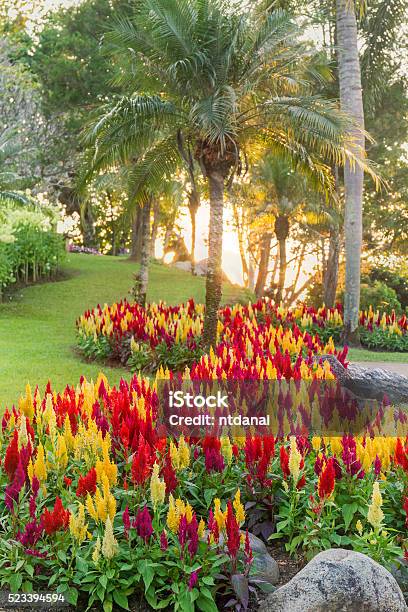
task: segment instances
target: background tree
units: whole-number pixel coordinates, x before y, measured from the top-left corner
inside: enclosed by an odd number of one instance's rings
[[[299,29],[286,13],[280,10],[260,19],[249,11],[232,10],[226,3],[213,0],[166,2],[162,0],[149,0],[137,9],[131,19],[122,18],[109,37],[115,55],[123,54],[134,69],[123,71],[118,80],[127,91],[137,92],[143,87],[144,95],[133,93],[102,109],[102,115],[89,132],[94,148],[92,171],[124,162],[135,146],[144,151],[134,170],[135,192],[162,181],[180,165],[180,159],[177,140],[181,131],[184,141],[190,145],[208,183],[210,204],[209,252],[206,288],[206,310],[203,342],[208,346],[216,342],[217,313],[221,297],[221,266],[224,190],[226,181],[241,170],[245,149],[257,140],[266,142],[277,152],[290,154],[295,164],[308,173],[318,173],[322,178],[326,167],[323,160],[341,163],[346,155],[344,135],[348,120],[333,104],[311,95],[304,81],[312,55],[307,45],[301,44]]]

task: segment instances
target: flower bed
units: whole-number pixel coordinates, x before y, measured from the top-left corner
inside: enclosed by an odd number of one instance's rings
[[[195,367],[204,354],[200,344],[204,314],[204,307],[190,299],[186,305],[168,306],[164,303],[150,304],[145,308],[125,301],[110,306],[106,305],[84,313],[77,322],[79,349],[89,358],[109,359],[120,362],[134,370],[155,371],[160,367],[168,368],[173,371],[182,371],[186,367]],[[310,364],[313,355],[324,353],[335,353],[334,345],[330,339],[325,343],[316,335],[300,329],[291,315],[284,316],[272,309],[268,302],[261,301],[253,305],[225,307],[220,311],[218,329],[219,341],[216,352],[225,370],[228,359],[231,365],[227,376],[233,377],[251,374],[257,376],[264,374],[270,378],[265,369],[276,369],[277,375],[292,376],[294,371],[299,369],[303,358]],[[338,353],[340,360],[344,361],[345,353]]]
[[[77,321],[78,347],[85,356],[92,359],[112,360],[128,366],[134,371],[154,372],[161,366],[180,371],[195,364],[204,353],[201,346],[201,336],[203,325],[204,307],[190,299],[186,305],[168,306],[164,303],[150,304],[145,309],[125,300],[110,306],[106,305],[85,312]],[[335,353],[334,344],[340,341],[343,323],[342,309],[340,305],[333,309],[322,308],[316,309],[302,305],[289,309],[282,308],[265,299],[247,306],[237,305],[224,307],[220,310],[218,331],[219,347],[241,346],[241,354],[251,357],[255,345],[260,344],[259,354],[268,355],[276,351],[292,355],[327,352]],[[408,321],[405,315],[399,318],[394,314],[381,314],[371,309],[360,313],[360,336],[363,345],[369,348],[398,351],[408,351]]]
[[[309,556],[319,550],[335,546],[349,547],[366,553],[389,567],[396,563],[405,571],[403,561],[408,511],[407,486],[408,464],[408,440],[395,437],[301,437],[248,436],[238,439],[207,437],[200,440],[158,438],[155,427],[158,399],[154,384],[138,376],[111,389],[102,375],[95,384],[82,380],[80,385],[57,394],[48,386],[43,395],[28,388],[17,409],[7,410],[2,420],[1,477],[5,495],[1,502],[0,584],[19,591],[55,591],[82,609],[94,603],[109,611],[114,604],[126,608],[131,597],[144,597],[154,609],[216,610],[228,603],[246,608],[250,586],[268,590],[269,585],[258,577],[247,531],[281,540],[291,554],[301,551]],[[205,356],[190,375],[198,377],[221,371],[223,356]],[[331,378],[331,373],[316,364],[307,371],[312,378]]]

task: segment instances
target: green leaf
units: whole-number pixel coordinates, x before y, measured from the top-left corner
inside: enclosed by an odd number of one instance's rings
[[[103,611],[106,612],[112,612],[113,604],[114,603],[110,600],[105,600],[103,603]]]
[[[88,571],[88,563],[83,558],[79,557],[77,557],[76,560],[76,566],[79,571],[86,574]]]
[[[101,575],[99,579],[99,581],[101,585],[104,589],[106,589],[108,581],[108,579],[106,575]]]
[[[9,580],[9,584],[11,592],[14,593],[18,591],[20,589],[22,582],[23,579],[21,574],[14,573],[10,576]]]
[[[127,611],[129,608],[128,603],[128,599],[126,595],[123,592],[114,590],[116,591],[113,591],[113,598],[116,604],[122,608],[126,609]]]
[[[218,492],[214,489],[206,489],[203,494],[207,507],[209,507],[210,506],[215,494]]]
[[[78,590],[73,587],[69,587],[63,591],[66,600],[72,605],[76,605],[78,597]]]
[[[218,608],[215,603],[212,597],[211,598],[211,599],[201,594],[200,594],[195,603],[199,610],[203,612],[218,612]]]
[[[344,504],[342,507],[342,513],[345,524],[346,531],[349,527],[357,510],[358,510],[358,504],[355,502],[353,502],[349,504]]]
[[[65,563],[67,561],[67,557],[65,552],[61,550],[59,551],[58,551],[57,555],[60,560]]]

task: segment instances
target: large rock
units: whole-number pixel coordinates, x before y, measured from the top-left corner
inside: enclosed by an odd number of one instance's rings
[[[293,578],[285,585],[279,588],[264,601],[260,608],[262,612],[403,612],[408,610],[401,591],[394,577],[383,567],[367,556],[357,552],[341,549],[331,549],[320,553],[311,561]]]
[[[370,367],[364,368],[355,364],[350,363],[346,369],[335,355],[324,355],[314,358],[317,360],[328,361],[334,374],[339,381],[341,385],[347,389],[357,397],[381,401],[386,397],[392,404],[408,404],[408,377],[404,376],[400,374],[379,368],[374,368]]]

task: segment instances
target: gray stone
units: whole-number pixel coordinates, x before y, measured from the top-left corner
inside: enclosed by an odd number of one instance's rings
[[[276,585],[279,581],[279,567],[277,561],[271,557],[270,553],[261,554],[253,552],[254,557],[253,564],[251,569],[251,573],[257,577],[262,579],[268,582],[273,585]]]
[[[357,397],[368,399],[381,401],[386,397],[393,404],[408,404],[408,377],[401,374],[380,368],[364,367],[350,363],[346,369],[335,355],[322,355],[315,357],[316,361],[328,361],[334,374],[342,386],[347,389]]]
[[[394,577],[383,567],[367,556],[357,552],[341,549],[331,549],[317,554],[294,578],[267,597],[260,607],[260,612],[398,612],[404,612],[408,610],[401,591]]]
[[[254,559],[252,567],[251,573],[275,586],[279,581],[279,566],[277,562],[269,553],[263,541],[253,534],[249,533],[249,539]],[[222,547],[224,544],[224,537],[221,532],[219,542]],[[208,531],[206,531],[203,539],[206,540],[208,536]],[[246,531],[241,531],[241,534],[245,536]]]

